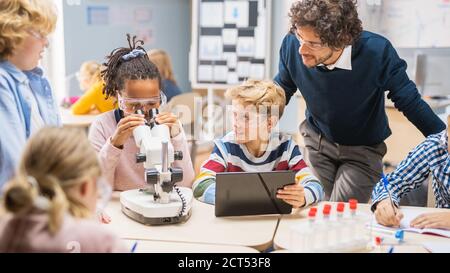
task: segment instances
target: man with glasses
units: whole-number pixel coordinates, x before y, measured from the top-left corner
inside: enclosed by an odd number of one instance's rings
[[[385,140],[391,133],[385,111],[385,91],[399,110],[426,136],[437,133],[445,129],[445,125],[421,98],[415,85],[406,75],[406,62],[400,58],[389,41],[382,36],[362,30],[354,0],[303,0],[293,4],[290,10],[291,29],[284,39],[280,51],[279,71],[274,80],[285,90],[288,104],[290,97],[299,89],[306,102],[306,120],[299,127],[305,143],[305,157],[313,171],[323,184],[326,196],[332,201],[346,201],[350,198],[355,198],[362,202],[367,202],[374,185],[379,181],[382,171],[382,159],[386,152]]]

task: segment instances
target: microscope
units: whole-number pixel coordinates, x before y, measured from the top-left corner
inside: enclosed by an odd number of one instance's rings
[[[144,163],[144,177],[146,184],[145,188],[125,191],[120,194],[120,200],[122,212],[132,219],[140,223],[148,225],[160,225],[182,223],[188,220],[191,215],[191,206],[193,198],[193,193],[190,188],[182,187],[177,187],[175,184],[183,179],[183,172],[181,168],[172,167],[172,163],[176,160],[181,160],[183,155],[181,151],[174,151],[173,147],[170,141],[170,133],[168,125],[157,124],[154,120],[159,110],[155,108],[150,110],[150,118],[148,122],[134,129],[133,134],[136,144],[140,151],[136,155],[136,163]],[[135,113],[143,114],[142,110],[139,110]]]

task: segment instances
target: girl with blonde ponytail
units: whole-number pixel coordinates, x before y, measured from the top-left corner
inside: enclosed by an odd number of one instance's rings
[[[114,235],[103,229],[94,218],[98,193],[98,183],[101,173],[96,154],[83,131],[78,129],[46,127],[38,131],[30,140],[25,149],[19,168],[15,177],[5,185],[3,207],[7,214],[0,221],[0,252],[66,252],[70,251],[89,252],[117,252],[125,250],[121,242]]]

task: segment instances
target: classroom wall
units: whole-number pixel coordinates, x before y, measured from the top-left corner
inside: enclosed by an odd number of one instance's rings
[[[296,1],[293,0],[276,0],[272,2],[272,15],[271,44],[270,73],[272,78],[278,73],[279,51],[282,41],[289,29],[289,21],[288,12],[292,3]],[[298,125],[300,121],[298,113],[299,110],[304,113],[305,109],[299,109],[299,102],[297,97],[293,96],[290,102],[287,106],[280,122],[280,130],[287,133],[294,134],[298,133]]]
[[[65,1],[63,6],[64,18],[65,47],[67,95],[81,95],[75,75],[84,60],[96,60],[102,63],[106,55],[110,53],[114,48],[127,45],[125,33],[150,33],[151,41],[143,46],[148,50],[154,48],[163,48],[170,54],[176,79],[183,92],[192,90],[188,79],[188,53],[190,45],[191,28],[190,23],[190,0],[129,0],[125,1],[115,0],[82,0],[80,1]],[[107,24],[102,16],[97,16],[89,22],[88,7],[105,7],[109,9],[109,19]],[[140,10],[150,10],[149,16],[146,12],[139,14],[141,20],[136,22],[136,16],[127,19],[128,10],[139,10],[139,7],[144,7]],[[104,14],[101,9],[97,14]]]

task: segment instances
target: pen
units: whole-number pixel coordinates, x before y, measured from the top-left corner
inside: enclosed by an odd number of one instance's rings
[[[138,242],[137,240],[133,245],[131,249],[131,253],[134,253],[136,249]]]
[[[383,172],[382,175],[382,179],[384,187],[388,194],[390,201],[392,207],[394,212],[396,213],[396,209],[394,204],[393,201],[392,196],[388,188],[388,186],[389,182]]]
[[[394,251],[394,246],[390,246],[388,249],[387,253],[393,253]]]

